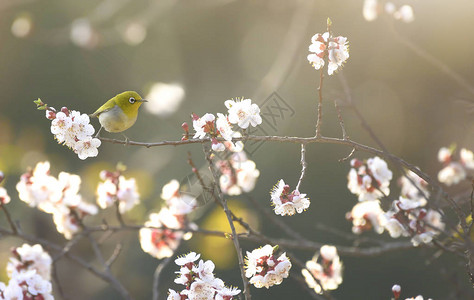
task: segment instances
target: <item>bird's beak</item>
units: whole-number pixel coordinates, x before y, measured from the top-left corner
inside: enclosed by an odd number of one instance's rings
[[[138,101],[140,102],[148,102],[148,100],[142,99],[140,100]]]

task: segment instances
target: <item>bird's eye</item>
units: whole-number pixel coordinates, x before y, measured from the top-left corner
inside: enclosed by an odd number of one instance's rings
[[[129,100],[130,103],[133,104],[136,102],[136,99],[132,97],[130,97]]]

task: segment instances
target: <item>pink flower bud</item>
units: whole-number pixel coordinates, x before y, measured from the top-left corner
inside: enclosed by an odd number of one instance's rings
[[[400,285],[397,285],[397,284],[392,287],[392,291],[394,295],[395,300],[399,299],[401,291],[401,289]]]
[[[4,174],[1,170],[0,173],[0,184],[4,179]]]
[[[105,179],[109,178],[113,177],[113,173],[109,171],[105,170],[104,170],[100,172],[100,178],[103,180],[107,180]]]
[[[183,122],[181,126],[186,133],[189,132],[189,127],[187,123],[188,122]]]
[[[194,120],[198,120],[199,118],[199,116],[197,114],[193,113],[192,114],[192,119]]]
[[[68,115],[69,117],[69,111],[67,107],[62,107],[61,110],[61,112],[65,113],[67,117]]]
[[[352,167],[357,168],[361,167],[363,164],[363,162],[358,159],[352,159],[350,163]]]
[[[54,111],[48,110],[46,112],[46,118],[50,120],[54,120],[56,117],[56,113]]]

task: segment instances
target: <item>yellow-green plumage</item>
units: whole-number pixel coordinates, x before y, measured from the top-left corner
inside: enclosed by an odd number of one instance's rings
[[[101,126],[108,132],[121,132],[131,127],[135,122],[137,118],[139,108],[143,102],[145,102],[137,92],[131,91],[127,91],[117,95],[109,100],[95,111],[90,117],[98,117]]]

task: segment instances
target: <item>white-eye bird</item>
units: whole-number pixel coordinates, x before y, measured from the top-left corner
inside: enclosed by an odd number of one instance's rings
[[[103,127],[106,131],[114,133],[121,132],[131,127],[136,121],[138,114],[138,110],[142,103],[148,101],[143,99],[136,91],[126,91],[119,94],[109,100],[103,105],[97,109],[94,113],[89,115],[91,117],[98,117],[101,127],[97,133],[97,136]]]

